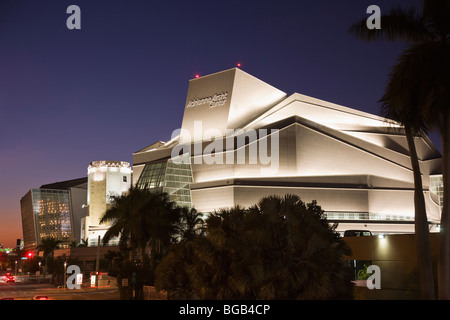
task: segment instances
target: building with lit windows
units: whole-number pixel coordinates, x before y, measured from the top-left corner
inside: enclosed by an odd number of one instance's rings
[[[25,249],[34,249],[41,244],[41,239],[50,237],[61,241],[60,248],[68,248],[73,241],[80,242],[80,222],[82,217],[86,214],[83,206],[86,202],[87,178],[82,178],[44,185],[39,188],[32,189],[20,200],[24,246]]]
[[[373,233],[414,233],[414,184],[408,148],[403,128],[399,124],[381,117],[297,93],[289,95],[237,68],[228,70],[190,80],[181,127],[174,130],[170,141],[153,143],[133,154],[133,185],[143,188],[158,189],[168,192],[172,199],[183,205],[191,206],[206,214],[222,208],[229,208],[237,205],[248,207],[255,204],[263,197],[273,195],[297,194],[305,202],[316,200],[325,212],[329,221],[339,223],[338,231],[353,229],[369,230]],[[432,232],[440,221],[441,172],[441,155],[430,140],[425,136],[415,139],[422,173],[427,213]]]
[[[87,208],[87,213],[85,217],[81,219],[81,239],[87,240],[89,246],[97,246],[99,237],[102,239],[110,225],[106,224],[100,224],[100,221],[106,211],[110,206],[112,197],[121,195],[128,191],[131,185],[132,171],[130,163],[122,161],[92,161],[88,167],[87,198],[86,206]],[[116,239],[109,244],[114,244],[119,241]]]

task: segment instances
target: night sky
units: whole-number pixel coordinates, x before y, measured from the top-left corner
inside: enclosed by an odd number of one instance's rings
[[[379,115],[379,100],[383,93],[389,70],[406,44],[401,42],[363,42],[348,33],[351,23],[370,16],[365,11],[370,4],[377,4],[384,13],[397,4],[404,6],[420,4],[420,1],[309,0],[167,1],[135,0],[0,0],[0,242],[6,247],[14,247],[16,238],[22,238],[20,199],[31,189],[48,183],[86,177],[89,162],[99,160],[132,161],[132,153],[158,140],[168,140],[175,129],[180,128],[189,80],[197,74],[204,75],[232,68],[241,63],[241,69],[289,94],[296,92]],[[66,8],[73,3],[81,8],[81,30],[68,30]],[[432,135],[439,149],[441,143]]]

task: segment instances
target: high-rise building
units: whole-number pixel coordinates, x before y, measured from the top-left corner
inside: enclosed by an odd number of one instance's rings
[[[65,248],[69,247],[70,243],[74,241],[79,241],[79,233],[76,232],[81,217],[85,214],[82,207],[86,202],[86,194],[87,178],[82,178],[44,185],[39,188],[30,190],[20,201],[21,207],[22,224],[25,249],[33,249],[40,245],[43,238],[50,237],[61,241],[60,247]]]
[[[128,191],[131,185],[132,171],[130,163],[122,161],[95,161],[90,163],[88,168],[87,207],[87,215],[81,220],[81,238],[88,241],[89,246],[98,245],[98,236],[101,239],[110,226],[107,224],[100,224],[100,221],[106,211],[110,206],[112,197],[121,195]],[[115,244],[113,242],[109,244]]]
[[[189,205],[206,214],[222,208],[253,206],[264,196],[295,194],[307,203],[316,200],[325,212],[329,221],[339,223],[338,232],[352,229],[369,230],[375,233],[414,233],[414,181],[404,128],[397,123],[381,117],[297,93],[287,94],[237,68],[228,70],[190,80],[181,128],[173,130],[171,141],[165,142],[159,141],[133,153],[133,185],[143,188],[165,190],[182,205]],[[427,136],[416,137],[416,146],[420,163],[427,214],[431,230],[439,224],[441,211],[439,202],[442,156]]]

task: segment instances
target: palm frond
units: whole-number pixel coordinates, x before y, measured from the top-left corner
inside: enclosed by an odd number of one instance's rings
[[[435,40],[447,41],[449,40],[450,33],[450,1],[446,0],[424,0],[423,3],[423,12],[424,22],[430,32],[433,33]]]
[[[391,70],[385,92],[380,101],[383,116],[392,119],[410,127],[413,133],[417,136],[421,131],[426,132],[440,121],[438,110],[449,107],[450,95],[450,56],[450,45],[431,41],[412,45],[405,52],[401,54],[396,65]]]

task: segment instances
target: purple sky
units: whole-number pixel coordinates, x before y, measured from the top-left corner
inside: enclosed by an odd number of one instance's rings
[[[377,4],[384,13],[395,4],[414,5],[419,1],[310,0],[300,1],[273,0],[269,1],[253,0],[213,1],[83,0],[0,0],[0,242],[8,247],[15,246],[15,239],[22,237],[20,199],[31,189],[48,183],[84,177],[90,162],[98,160],[119,160],[132,162],[132,153],[156,141],[169,139],[173,130],[180,127],[189,80],[197,74],[204,75],[235,67],[237,63],[242,63],[241,69],[290,94],[296,92],[379,115],[379,100],[382,96],[388,73],[405,44],[386,42],[364,43],[348,33],[349,26],[357,20],[368,17],[366,10],[369,5]],[[67,7],[73,3],[81,8],[81,30],[67,30]],[[433,140],[440,149],[440,141],[432,134]]]

